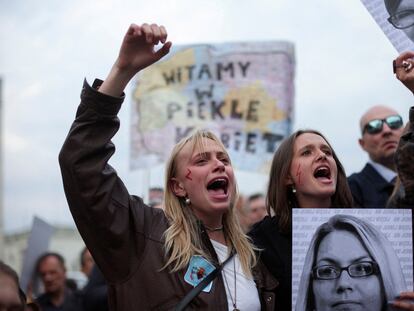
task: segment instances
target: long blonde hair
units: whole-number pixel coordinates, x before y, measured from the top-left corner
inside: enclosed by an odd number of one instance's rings
[[[169,266],[173,272],[186,268],[190,260],[193,255],[200,255],[209,260],[213,260],[203,246],[198,221],[191,209],[183,203],[183,199],[176,196],[171,188],[170,182],[172,178],[176,177],[177,171],[177,158],[184,147],[189,143],[192,151],[197,150],[205,151],[205,138],[210,139],[216,143],[227,153],[225,147],[217,137],[212,132],[199,130],[192,135],[182,140],[176,144],[172,152],[166,167],[165,180],[165,194],[164,198],[165,212],[171,226],[164,232],[165,242],[165,252],[167,260],[164,268]],[[243,270],[246,275],[251,276],[251,269],[256,263],[256,258],[253,247],[248,237],[244,234],[236,216],[234,207],[237,197],[237,189],[233,194],[233,199],[228,210],[223,214],[223,229],[229,244],[229,253],[234,250],[237,252]]]

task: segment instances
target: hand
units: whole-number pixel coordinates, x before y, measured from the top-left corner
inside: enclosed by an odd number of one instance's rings
[[[414,311],[414,292],[402,292],[399,296],[399,297],[394,300],[391,305],[395,308],[401,310],[403,310]]]
[[[393,61],[394,72],[399,80],[412,92],[414,93],[414,52],[409,51],[403,53],[398,56],[396,60]]]
[[[151,25],[145,24],[138,26],[132,23],[124,37],[119,54],[118,58],[115,64],[119,69],[117,70],[131,72],[133,76],[140,70],[152,64],[160,59],[168,53],[171,46],[171,42],[166,42],[167,34],[165,27],[154,24]],[[160,41],[164,45],[156,52],[154,48]]]
[[[99,89],[100,92],[113,96],[120,96],[128,83],[137,72],[156,62],[168,53],[172,44],[166,41],[167,37],[166,29],[163,26],[143,24],[142,26],[131,24],[123,40],[118,57],[108,76]],[[158,50],[155,50],[155,46],[160,42],[164,45]]]

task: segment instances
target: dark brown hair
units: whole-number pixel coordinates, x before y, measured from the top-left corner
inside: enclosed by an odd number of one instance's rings
[[[306,130],[298,130],[283,140],[274,155],[271,167],[270,175],[266,199],[268,214],[271,208],[278,219],[279,230],[283,232],[290,232],[291,226],[291,210],[294,206],[299,207],[295,197],[291,191],[291,186],[285,185],[288,178],[293,156],[294,143],[299,136],[306,133],[316,134],[322,137],[332,150],[332,154],[336,164],[338,173],[336,190],[331,199],[332,207],[352,207],[353,201],[351,193],[347,183],[346,175],[343,167],[335,153],[332,147],[324,136],[318,131],[308,129]]]
[[[36,273],[39,273],[39,269],[41,264],[45,259],[49,257],[53,257],[57,259],[59,263],[62,267],[65,271],[66,270],[65,263],[63,256],[55,252],[48,252],[44,253],[38,258],[36,262],[35,269]]]

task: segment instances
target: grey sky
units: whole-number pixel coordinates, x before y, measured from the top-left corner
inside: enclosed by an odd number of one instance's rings
[[[174,44],[181,44],[240,41],[287,40],[294,42],[296,51],[295,106],[295,129],[304,127],[317,129],[323,132],[334,146],[348,174],[361,169],[367,158],[357,145],[359,116],[372,104],[390,104],[406,118],[413,97],[392,75],[391,62],[398,54],[359,0],[315,1],[267,0],[248,1],[242,0],[196,0],[154,1],[128,0],[115,2],[108,0],[82,1],[78,0],[68,1],[12,1],[0,0],[1,8],[0,14],[1,22],[0,74],[3,79],[3,108],[2,125],[4,141],[4,184],[5,228],[8,233],[29,227],[33,213],[54,224],[72,224],[62,187],[57,156],[75,113],[84,76],[91,82],[95,77],[104,78],[116,57],[121,39],[130,23],[156,22],[165,25]],[[128,171],[129,112],[131,99],[127,99],[121,113],[122,127],[115,139],[118,151],[111,162],[117,169],[132,193],[141,194],[148,176],[141,173]],[[242,194],[264,189],[268,177],[237,172],[239,188]],[[151,171],[151,185],[162,184],[162,168]]]

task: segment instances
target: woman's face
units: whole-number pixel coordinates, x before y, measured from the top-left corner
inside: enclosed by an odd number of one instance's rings
[[[189,198],[194,212],[199,219],[203,220],[205,224],[209,223],[208,219],[212,216],[222,214],[227,211],[233,199],[235,192],[235,181],[233,169],[228,156],[221,146],[211,139],[203,138],[205,147],[203,151],[196,149],[193,151],[189,143],[180,152],[177,158],[177,175],[174,182],[176,195]]]
[[[319,135],[312,133],[304,133],[297,137],[294,144],[293,153],[293,157],[290,169],[288,184],[293,184],[296,189],[296,195],[298,202],[301,207],[322,207],[320,202],[328,200],[330,205],[330,199],[336,190],[337,178],[337,166],[332,154],[332,150],[324,139]]]
[[[326,280],[313,279],[312,286],[314,295],[315,307],[317,311],[337,310],[360,311],[377,311],[382,310],[385,300],[379,275],[376,273],[366,276],[358,277],[351,277],[346,270],[342,270],[338,278]],[[349,267],[349,265],[356,264],[363,262],[372,262],[374,261],[354,233],[343,230],[338,230],[330,233],[321,241],[314,266],[319,267],[324,265],[328,265],[342,268]],[[357,272],[362,270],[357,268]]]

